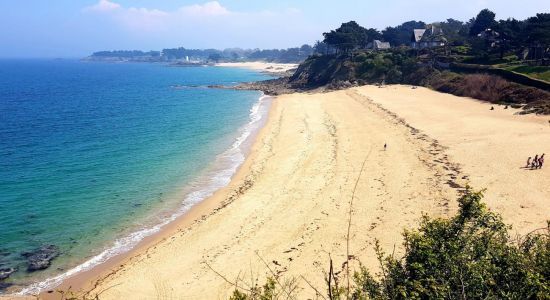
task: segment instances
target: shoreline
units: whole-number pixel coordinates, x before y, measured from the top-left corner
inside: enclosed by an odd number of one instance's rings
[[[272,97],[262,93],[250,109],[248,122],[239,128],[232,146],[216,156],[195,180],[204,180],[208,182],[199,187],[182,189],[185,193],[180,196],[184,198],[174,211],[164,217],[160,223],[153,223],[148,226],[132,230],[127,234],[118,238],[104,250],[58,275],[47,278],[27,286],[17,286],[7,290],[7,294],[0,294],[0,299],[8,298],[23,299],[29,295],[39,295],[40,299],[56,299],[60,296],[50,291],[69,288],[74,291],[75,283],[80,283],[80,278],[104,270],[109,269],[130,256],[139,249],[159,240],[164,231],[168,231],[181,219],[186,219],[188,214],[192,215],[195,208],[227,186],[233,177],[238,173],[251,149],[255,138],[267,121],[270,107],[273,101]],[[122,245],[119,250],[117,245],[121,240],[129,240],[130,245]],[[191,199],[197,193],[201,194],[198,201]],[[135,243],[130,240],[135,237],[139,238]]]
[[[214,64],[214,66],[220,67],[243,68],[260,72],[276,76],[283,76],[289,74],[290,72],[298,67],[298,64],[288,63],[271,63],[267,62],[257,61],[255,62],[240,62],[218,63]]]
[[[261,126],[252,139],[252,143],[248,148],[249,153],[246,157],[243,163],[239,165],[236,171],[231,178],[231,182],[215,191],[212,195],[197,203],[191,206],[189,210],[174,220],[162,227],[160,231],[143,239],[134,247],[131,250],[111,258],[107,261],[89,270],[81,272],[65,280],[56,288],[52,294],[50,291],[43,291],[37,295],[41,298],[39,299],[50,300],[57,300],[59,295],[55,291],[60,290],[70,290],[78,294],[87,294],[92,288],[97,287],[97,282],[108,276],[116,273],[127,264],[131,262],[141,255],[177,234],[199,222],[220,209],[220,205],[224,206],[223,197],[241,181],[243,181],[248,173],[247,166],[250,162],[250,157],[254,147],[255,141],[261,134],[265,126]],[[271,114],[272,108],[275,104],[274,99],[270,99],[269,109],[267,114],[263,118],[265,122],[264,125],[268,122]],[[261,96],[264,97],[273,98],[268,96]]]
[[[428,113],[437,112],[435,119],[441,118],[459,122],[466,115],[474,115],[481,122],[512,122],[519,127],[540,128],[536,117],[513,116],[513,110],[491,112],[488,104],[422,89],[414,89],[404,86],[381,88],[367,86],[320,94],[295,94],[278,96],[274,101],[267,123],[258,136],[249,156],[230,185],[204,203],[203,210],[195,215],[195,221],[185,220],[174,233],[133,257],[99,280],[88,296],[103,292],[101,299],[117,299],[135,296],[150,298],[160,294],[175,297],[227,298],[234,288],[214,273],[218,272],[231,279],[237,278],[241,272],[253,272],[262,283],[269,273],[262,259],[277,274],[285,274],[286,278],[306,276],[313,285],[321,288],[329,252],[338,267],[345,258],[345,231],[348,197],[351,193],[358,165],[367,156],[367,170],[358,187],[358,198],[354,205],[354,223],[352,227],[352,254],[370,268],[377,265],[371,246],[374,238],[380,239],[382,247],[389,251],[401,242],[401,228],[415,227],[423,212],[433,216],[448,216],[456,211],[456,198],[462,188],[471,181],[477,188],[480,183],[477,173],[468,163],[470,154],[457,151],[463,144],[448,141],[445,134],[461,136],[460,130],[450,126],[443,126],[444,134],[430,129],[433,120],[405,113],[415,113],[407,107],[428,99],[434,107],[423,105],[417,109]],[[518,198],[504,206],[498,197],[499,183],[489,177],[487,202],[490,208],[509,216],[532,199]],[[519,218],[506,217],[505,222],[514,224],[516,230],[523,231],[541,224],[545,216],[535,215],[543,209],[544,201],[539,200]],[[497,141],[490,130],[484,138],[488,153],[503,152],[491,145]],[[301,281],[300,298],[313,297],[312,291]],[[387,151],[377,148],[385,142],[390,146]],[[482,135],[488,129],[480,126],[477,133]],[[498,176],[507,169],[499,169],[492,176]],[[393,97],[401,97],[402,103],[394,103]],[[535,176],[525,172],[517,176]],[[530,220],[533,224],[525,224],[522,220]]]
[[[432,91],[424,88],[412,89],[406,86],[388,86],[384,88],[366,86],[321,94],[296,94],[279,96],[274,99],[265,124],[259,131],[246,159],[228,185],[195,206],[183,217],[167,225],[161,234],[146,239],[126,255],[66,281],[60,287],[86,291],[92,296],[101,293],[107,300],[134,295],[153,296],[160,283],[170,287],[175,295],[226,297],[233,289],[205,267],[204,261],[232,279],[240,271],[256,271],[261,279],[269,275],[253,253],[274,261],[272,268],[290,276],[311,275],[324,271],[326,252],[331,253],[338,264],[342,258],[341,231],[347,208],[345,200],[337,201],[350,193],[350,175],[367,151],[369,166],[367,177],[361,181],[360,190],[363,199],[354,210],[356,216],[362,216],[352,228],[356,238],[354,255],[369,267],[377,265],[369,244],[378,237],[386,251],[399,244],[401,229],[415,225],[423,212],[433,216],[446,216],[456,210],[456,196],[466,184],[472,183],[475,188],[488,187],[487,205],[505,216],[504,222],[513,224],[515,232],[524,233],[544,222],[544,200],[550,191],[544,191],[546,168],[539,177],[532,177],[534,172],[516,172],[503,179],[506,186],[523,176],[528,176],[533,183],[529,186],[512,186],[507,188],[496,179],[506,173],[514,160],[500,154],[498,143],[516,143],[510,134],[528,144],[550,134],[544,116],[514,116],[514,109],[489,111],[491,104]],[[474,157],[467,151],[472,141],[490,155],[504,159],[503,166],[491,174],[484,171],[487,157]],[[492,130],[497,124],[515,125],[516,130],[495,135]],[[371,149],[388,141],[390,152]],[[467,126],[457,127],[466,117],[476,130]],[[320,285],[324,279],[313,276],[312,283]],[[42,293],[43,299],[55,299],[52,294]],[[529,190],[535,197],[519,197]],[[522,155],[524,150],[516,147],[513,152]],[[540,145],[543,150],[550,146],[548,142]],[[523,130],[534,133],[527,136],[522,135]],[[304,287],[301,294],[311,296]],[[506,202],[506,196],[512,197],[513,202]],[[144,276],[152,271],[155,278]]]

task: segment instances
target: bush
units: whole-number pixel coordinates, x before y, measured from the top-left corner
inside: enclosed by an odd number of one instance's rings
[[[348,294],[346,289],[338,286],[337,281],[343,282],[332,271],[332,260],[327,282],[327,299],[345,299],[349,294],[349,299],[378,299],[382,300],[391,299],[550,299],[550,224],[523,237],[512,239],[508,232],[509,227],[503,223],[501,216],[488,210],[482,202],[482,192],[468,192],[459,199],[459,212],[450,219],[423,217],[418,230],[407,230],[403,233],[405,252],[402,258],[384,255],[377,241],[375,248],[382,270],[375,276],[366,268],[362,266],[353,276],[353,284]],[[270,280],[264,287],[254,294],[247,294],[236,290],[231,300],[249,299],[277,299],[270,296],[276,288],[274,280]],[[332,287],[329,278],[334,278]]]
[[[268,278],[267,283],[262,286],[263,287],[255,286],[246,293],[236,289],[233,294],[230,298],[230,300],[268,300],[277,299],[278,294],[276,286],[276,281],[272,278]]]
[[[499,215],[489,211],[481,201],[482,192],[467,194],[459,199],[459,213],[451,219],[431,219],[424,215],[419,229],[406,231],[404,235],[405,255],[400,259],[384,255],[379,247],[376,249],[382,264],[380,279],[375,279],[365,267],[355,274],[356,286],[353,292],[353,299],[550,299],[550,221],[542,233],[533,233],[521,239],[511,240],[506,227]]]
[[[528,104],[526,108],[533,108],[533,112],[544,114],[548,114],[550,111],[547,107],[550,102],[550,93],[539,89],[522,85],[508,81],[496,75],[480,74],[469,74],[465,75],[449,72],[434,72],[425,80],[425,84],[437,91],[488,101],[493,103],[512,104]]]

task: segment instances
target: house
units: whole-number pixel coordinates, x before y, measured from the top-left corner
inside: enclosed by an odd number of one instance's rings
[[[486,41],[491,47],[496,47],[499,43],[500,45],[501,41],[500,34],[496,31],[495,31],[490,28],[488,28],[478,34],[477,36],[482,39]]]
[[[390,49],[391,47],[390,43],[388,42],[383,42],[379,40],[372,40],[374,41],[367,44],[367,49],[377,50],[381,50]]]
[[[445,46],[448,40],[444,37],[443,30],[439,27],[434,25],[430,25],[427,29],[414,29],[411,39],[411,47],[417,49],[421,49],[428,48]]]
[[[523,55],[523,59],[532,60],[542,60],[536,64],[545,66],[550,65],[550,47],[537,43],[531,45],[525,50]]]

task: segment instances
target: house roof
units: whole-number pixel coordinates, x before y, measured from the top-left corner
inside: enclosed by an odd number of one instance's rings
[[[413,42],[419,42],[424,34],[426,30],[427,29],[414,29],[413,32]]]
[[[383,42],[379,40],[374,40],[373,43],[373,47],[377,49],[387,49],[391,48],[390,43],[388,42]]]
[[[492,30],[491,28],[488,28],[478,34],[478,37],[485,38],[498,38],[500,35],[501,34],[496,31]]]
[[[415,42],[447,42],[447,39],[444,37],[443,30],[439,27],[431,25],[428,29],[415,29],[413,30],[413,34],[412,41]]]

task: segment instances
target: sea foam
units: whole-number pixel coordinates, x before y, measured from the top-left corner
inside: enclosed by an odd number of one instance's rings
[[[159,232],[166,225],[180,217],[196,204],[211,196],[218,190],[228,185],[232,177],[243,162],[248,151],[252,143],[254,136],[265,123],[271,102],[271,97],[262,95],[250,110],[249,119],[248,123],[240,128],[238,136],[229,148],[216,157],[212,165],[207,172],[195,180],[194,188],[184,197],[179,208],[173,213],[162,219],[162,221],[152,226],[141,228],[121,238],[116,239],[114,243],[100,253],[92,257],[83,263],[61,274],[33,284],[16,293],[16,295],[24,295],[37,294],[42,291],[54,288],[59,285],[66,279],[75,275],[81,272],[89,270],[105,262],[111,258],[129,251],[135,247],[145,238]]]

